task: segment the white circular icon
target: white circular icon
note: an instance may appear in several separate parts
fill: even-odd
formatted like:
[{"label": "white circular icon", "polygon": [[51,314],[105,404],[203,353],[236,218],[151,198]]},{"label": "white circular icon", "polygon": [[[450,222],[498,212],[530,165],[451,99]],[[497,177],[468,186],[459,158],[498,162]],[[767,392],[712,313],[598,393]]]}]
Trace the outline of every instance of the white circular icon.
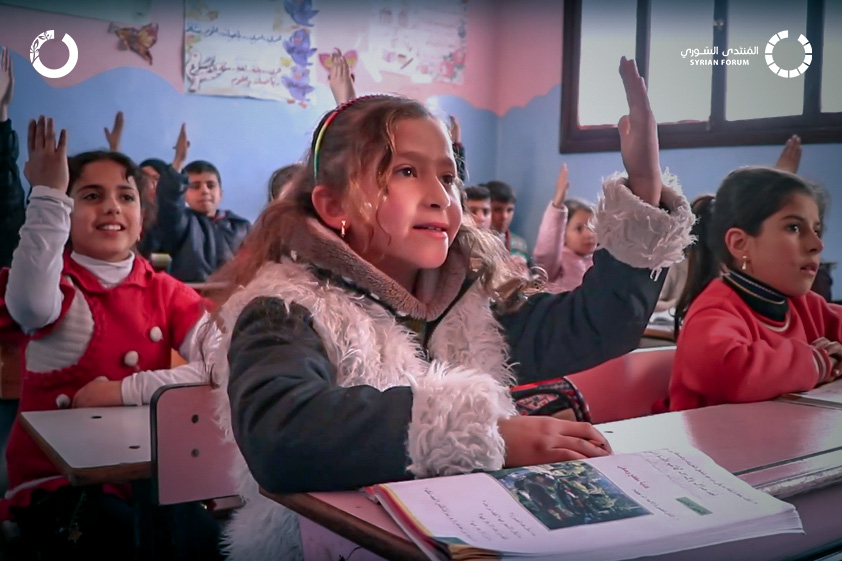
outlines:
[{"label": "white circular icon", "polygon": [[786,78],[794,78],[803,74],[809,66],[812,61],[812,49],[810,44],[806,37],[802,34],[797,39],[804,49],[804,59],[798,68],[791,70],[786,70],[781,68],[774,62],[773,51],[775,46],[779,41],[788,37],[788,30],[784,30],[771,37],[766,46],[765,53],[765,59],[770,70],[778,76]]},{"label": "white circular icon", "polygon": [[67,46],[69,53],[68,61],[61,67],[56,69],[46,67],[39,58],[39,51],[42,45],[48,41],[55,38],[55,34],[53,30],[49,30],[39,34],[33,42],[30,49],[30,60],[33,66],[38,73],[47,78],[61,78],[69,74],[75,67],[78,61],[78,49],[76,43],[69,34],[65,34],[61,40]]}]

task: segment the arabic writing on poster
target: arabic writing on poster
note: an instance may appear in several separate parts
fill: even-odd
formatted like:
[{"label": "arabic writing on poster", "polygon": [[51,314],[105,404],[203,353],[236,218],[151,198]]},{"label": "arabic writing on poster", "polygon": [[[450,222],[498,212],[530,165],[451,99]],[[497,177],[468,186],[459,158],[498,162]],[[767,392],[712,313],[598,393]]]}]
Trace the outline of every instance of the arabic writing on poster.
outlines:
[{"label": "arabic writing on poster", "polygon": [[184,83],[186,92],[198,94],[282,100],[305,107],[312,102],[311,68],[315,60],[314,19],[319,11],[312,9],[312,0],[191,0],[186,0],[184,50]]},{"label": "arabic writing on poster", "polygon": [[380,0],[374,3],[369,27],[367,64],[377,70],[400,74],[421,82],[437,81],[462,84],[466,53],[466,18],[467,0]]}]

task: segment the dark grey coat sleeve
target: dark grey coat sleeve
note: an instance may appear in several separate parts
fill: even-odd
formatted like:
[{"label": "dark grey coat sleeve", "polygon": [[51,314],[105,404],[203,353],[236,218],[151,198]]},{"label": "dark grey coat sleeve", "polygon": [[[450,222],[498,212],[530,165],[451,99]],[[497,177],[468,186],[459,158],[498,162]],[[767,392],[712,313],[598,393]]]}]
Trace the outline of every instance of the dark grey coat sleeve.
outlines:
[{"label": "dark grey coat sleeve", "polygon": [[344,388],[336,385],[336,372],[313,325],[308,310],[294,304],[287,310],[283,300],[265,297],[256,299],[244,309],[235,326],[228,356],[230,366],[229,395],[234,436],[257,482],[269,492],[282,493],[347,490],[375,483],[408,479],[407,430],[411,418],[412,394],[409,387],[398,387],[381,392],[370,386]]},{"label": "dark grey coat sleeve", "polygon": [[519,310],[499,317],[508,341],[519,384],[548,380],[587,369],[624,354],[637,347],[659,296],[667,271],[663,270],[656,281],[651,278],[652,270],[631,267],[617,260],[603,248],[594,254],[594,265],[585,275],[582,285],[571,292],[558,294],[539,294],[533,297]]}]

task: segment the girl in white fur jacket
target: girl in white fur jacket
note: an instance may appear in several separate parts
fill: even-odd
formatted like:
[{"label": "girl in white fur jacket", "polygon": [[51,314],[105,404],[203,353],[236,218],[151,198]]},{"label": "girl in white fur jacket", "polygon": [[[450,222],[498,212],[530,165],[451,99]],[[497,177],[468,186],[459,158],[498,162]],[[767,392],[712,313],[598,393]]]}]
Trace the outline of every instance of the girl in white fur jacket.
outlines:
[{"label": "girl in white fur jacket", "polygon": [[580,289],[559,296],[536,292],[491,236],[465,224],[452,149],[444,129],[420,103],[399,97],[371,96],[352,100],[326,115],[314,133],[307,173],[301,173],[285,195],[266,209],[235,259],[215,277],[234,288],[218,297],[223,343],[209,358],[213,376],[222,385],[220,416],[243,452],[235,468],[245,505],[227,528],[227,550],[232,560],[294,559],[300,556],[296,516],[260,494],[258,486],[275,493],[345,490],[380,482],[551,462],[610,454],[608,441],[588,423],[516,415],[509,389],[512,384],[553,378],[588,368],[635,348],[660,291],[659,270],[681,259],[692,219],[685,199],[662,185],[655,122],[635,62],[622,59],[620,68],[631,110],[619,125],[627,176],[608,179],[597,214],[601,250],[596,253],[593,271]]}]

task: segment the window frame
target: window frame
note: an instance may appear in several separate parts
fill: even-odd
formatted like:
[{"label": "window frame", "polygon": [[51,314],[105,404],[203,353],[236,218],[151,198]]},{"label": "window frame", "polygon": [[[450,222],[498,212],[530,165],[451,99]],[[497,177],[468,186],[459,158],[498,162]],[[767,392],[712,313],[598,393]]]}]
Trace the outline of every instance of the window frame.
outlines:
[{"label": "window frame", "polygon": [[[842,143],[842,112],[820,112],[824,40],[824,14],[825,0],[808,0],[806,34],[813,48],[813,58],[809,72],[804,72],[804,101],[801,115],[726,121],[725,116],[727,84],[726,66],[712,66],[711,111],[707,121],[672,123],[658,123],[660,148],[722,147],[741,145],[768,145],[783,144],[793,134],[799,134],[803,143]],[[620,145],[616,124],[580,127],[578,120],[581,37],[582,0],[565,0],[563,16],[563,52],[560,142],[560,153],[579,153],[609,151],[619,151]],[[651,0],[637,0],[637,15],[634,57],[641,75],[648,84]],[[719,46],[719,52],[727,52],[728,22],[728,0],[714,0],[713,46]]]}]

